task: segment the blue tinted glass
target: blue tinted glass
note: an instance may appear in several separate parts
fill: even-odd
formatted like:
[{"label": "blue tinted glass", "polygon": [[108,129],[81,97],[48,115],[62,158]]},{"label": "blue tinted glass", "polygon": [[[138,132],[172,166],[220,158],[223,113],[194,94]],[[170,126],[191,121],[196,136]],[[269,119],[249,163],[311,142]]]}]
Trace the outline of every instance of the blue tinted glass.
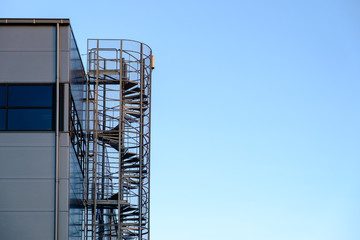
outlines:
[{"label": "blue tinted glass", "polygon": [[4,109],[0,109],[0,130],[5,130],[6,118],[6,110]]},{"label": "blue tinted glass", "polygon": [[0,106],[5,106],[6,104],[6,86],[2,86],[4,85],[0,86]]},{"label": "blue tinted glass", "polygon": [[52,109],[8,109],[8,130],[52,130]]},{"label": "blue tinted glass", "polygon": [[22,86],[18,85],[20,86],[8,86],[8,106],[10,107],[23,106],[34,106],[32,107],[41,106],[46,106],[51,107],[52,105],[53,94],[52,87],[51,85],[45,86]]}]

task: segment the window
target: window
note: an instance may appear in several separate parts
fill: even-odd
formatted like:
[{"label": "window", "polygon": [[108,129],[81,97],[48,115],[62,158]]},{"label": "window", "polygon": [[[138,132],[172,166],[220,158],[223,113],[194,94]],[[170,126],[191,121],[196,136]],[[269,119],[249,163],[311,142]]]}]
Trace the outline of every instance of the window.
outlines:
[{"label": "window", "polygon": [[6,86],[2,85],[0,85],[0,107],[2,107],[6,106]]},{"label": "window", "polygon": [[53,85],[12,85],[0,85],[0,130],[54,130],[54,89]]},{"label": "window", "polygon": [[0,130],[5,130],[6,124],[6,110],[4,109],[0,109]]},{"label": "window", "polygon": [[6,90],[6,86],[2,85],[0,85],[0,130],[4,130],[5,129],[6,119],[6,110],[4,109],[1,108],[6,106],[6,97],[7,99]]},{"label": "window", "polygon": [[52,107],[53,103],[53,94],[52,90],[53,86],[52,85],[42,86],[30,86],[17,85],[13,86],[8,86],[8,106],[11,107]]}]

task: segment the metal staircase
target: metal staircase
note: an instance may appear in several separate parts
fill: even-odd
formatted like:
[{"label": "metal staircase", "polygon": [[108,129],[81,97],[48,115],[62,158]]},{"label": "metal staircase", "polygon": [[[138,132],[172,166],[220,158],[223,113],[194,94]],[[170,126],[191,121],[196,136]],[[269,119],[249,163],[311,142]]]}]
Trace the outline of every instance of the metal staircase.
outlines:
[{"label": "metal staircase", "polygon": [[89,39],[88,44],[87,120],[86,129],[88,144],[87,149],[86,180],[85,239],[94,239],[149,240],[149,186],[150,164],[150,140],[151,76],[153,61],[151,50],[147,45],[139,42],[127,40],[107,40]]}]

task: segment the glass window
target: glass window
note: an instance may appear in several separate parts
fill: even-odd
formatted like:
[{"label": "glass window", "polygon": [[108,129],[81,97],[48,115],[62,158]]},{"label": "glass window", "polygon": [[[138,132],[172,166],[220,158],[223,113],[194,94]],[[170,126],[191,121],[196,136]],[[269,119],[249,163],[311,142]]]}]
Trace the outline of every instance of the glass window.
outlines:
[{"label": "glass window", "polygon": [[53,86],[51,85],[42,86],[34,85],[31,86],[27,85],[16,85],[12,86],[8,86],[8,107],[25,107],[29,106],[34,107],[52,107],[53,103],[52,101],[53,97]]},{"label": "glass window", "polygon": [[22,85],[4,84],[0,86],[0,130],[17,130],[21,131],[28,130],[48,130],[50,131],[54,129],[54,116],[53,118],[54,110],[54,95],[53,91],[54,89],[53,85]]},{"label": "glass window", "polygon": [[6,128],[6,124],[5,126],[6,122],[6,109],[0,109],[0,130],[5,130]]},{"label": "glass window", "polygon": [[5,106],[6,106],[6,86],[4,85],[0,85],[0,107]]},{"label": "glass window", "polygon": [[8,130],[53,130],[52,121],[52,109],[8,109]]}]

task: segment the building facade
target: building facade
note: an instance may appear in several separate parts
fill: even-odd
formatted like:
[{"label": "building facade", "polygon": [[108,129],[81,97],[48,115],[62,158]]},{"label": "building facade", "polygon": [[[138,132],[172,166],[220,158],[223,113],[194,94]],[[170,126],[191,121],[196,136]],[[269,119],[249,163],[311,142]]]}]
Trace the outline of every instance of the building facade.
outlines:
[{"label": "building facade", "polygon": [[38,240],[97,239],[149,240],[149,202],[150,146],[151,72],[155,65],[151,50],[147,45],[136,41],[126,40],[88,40],[88,50],[87,73],[85,71],[70,23],[69,19],[0,19],[0,218],[0,239],[34,239]]},{"label": "building facade", "polygon": [[84,140],[79,136],[85,120],[85,109],[86,77],[78,49],[68,19],[0,19],[0,193],[0,239],[82,239],[84,234],[84,195],[84,158],[79,158],[80,152],[85,150]]}]

